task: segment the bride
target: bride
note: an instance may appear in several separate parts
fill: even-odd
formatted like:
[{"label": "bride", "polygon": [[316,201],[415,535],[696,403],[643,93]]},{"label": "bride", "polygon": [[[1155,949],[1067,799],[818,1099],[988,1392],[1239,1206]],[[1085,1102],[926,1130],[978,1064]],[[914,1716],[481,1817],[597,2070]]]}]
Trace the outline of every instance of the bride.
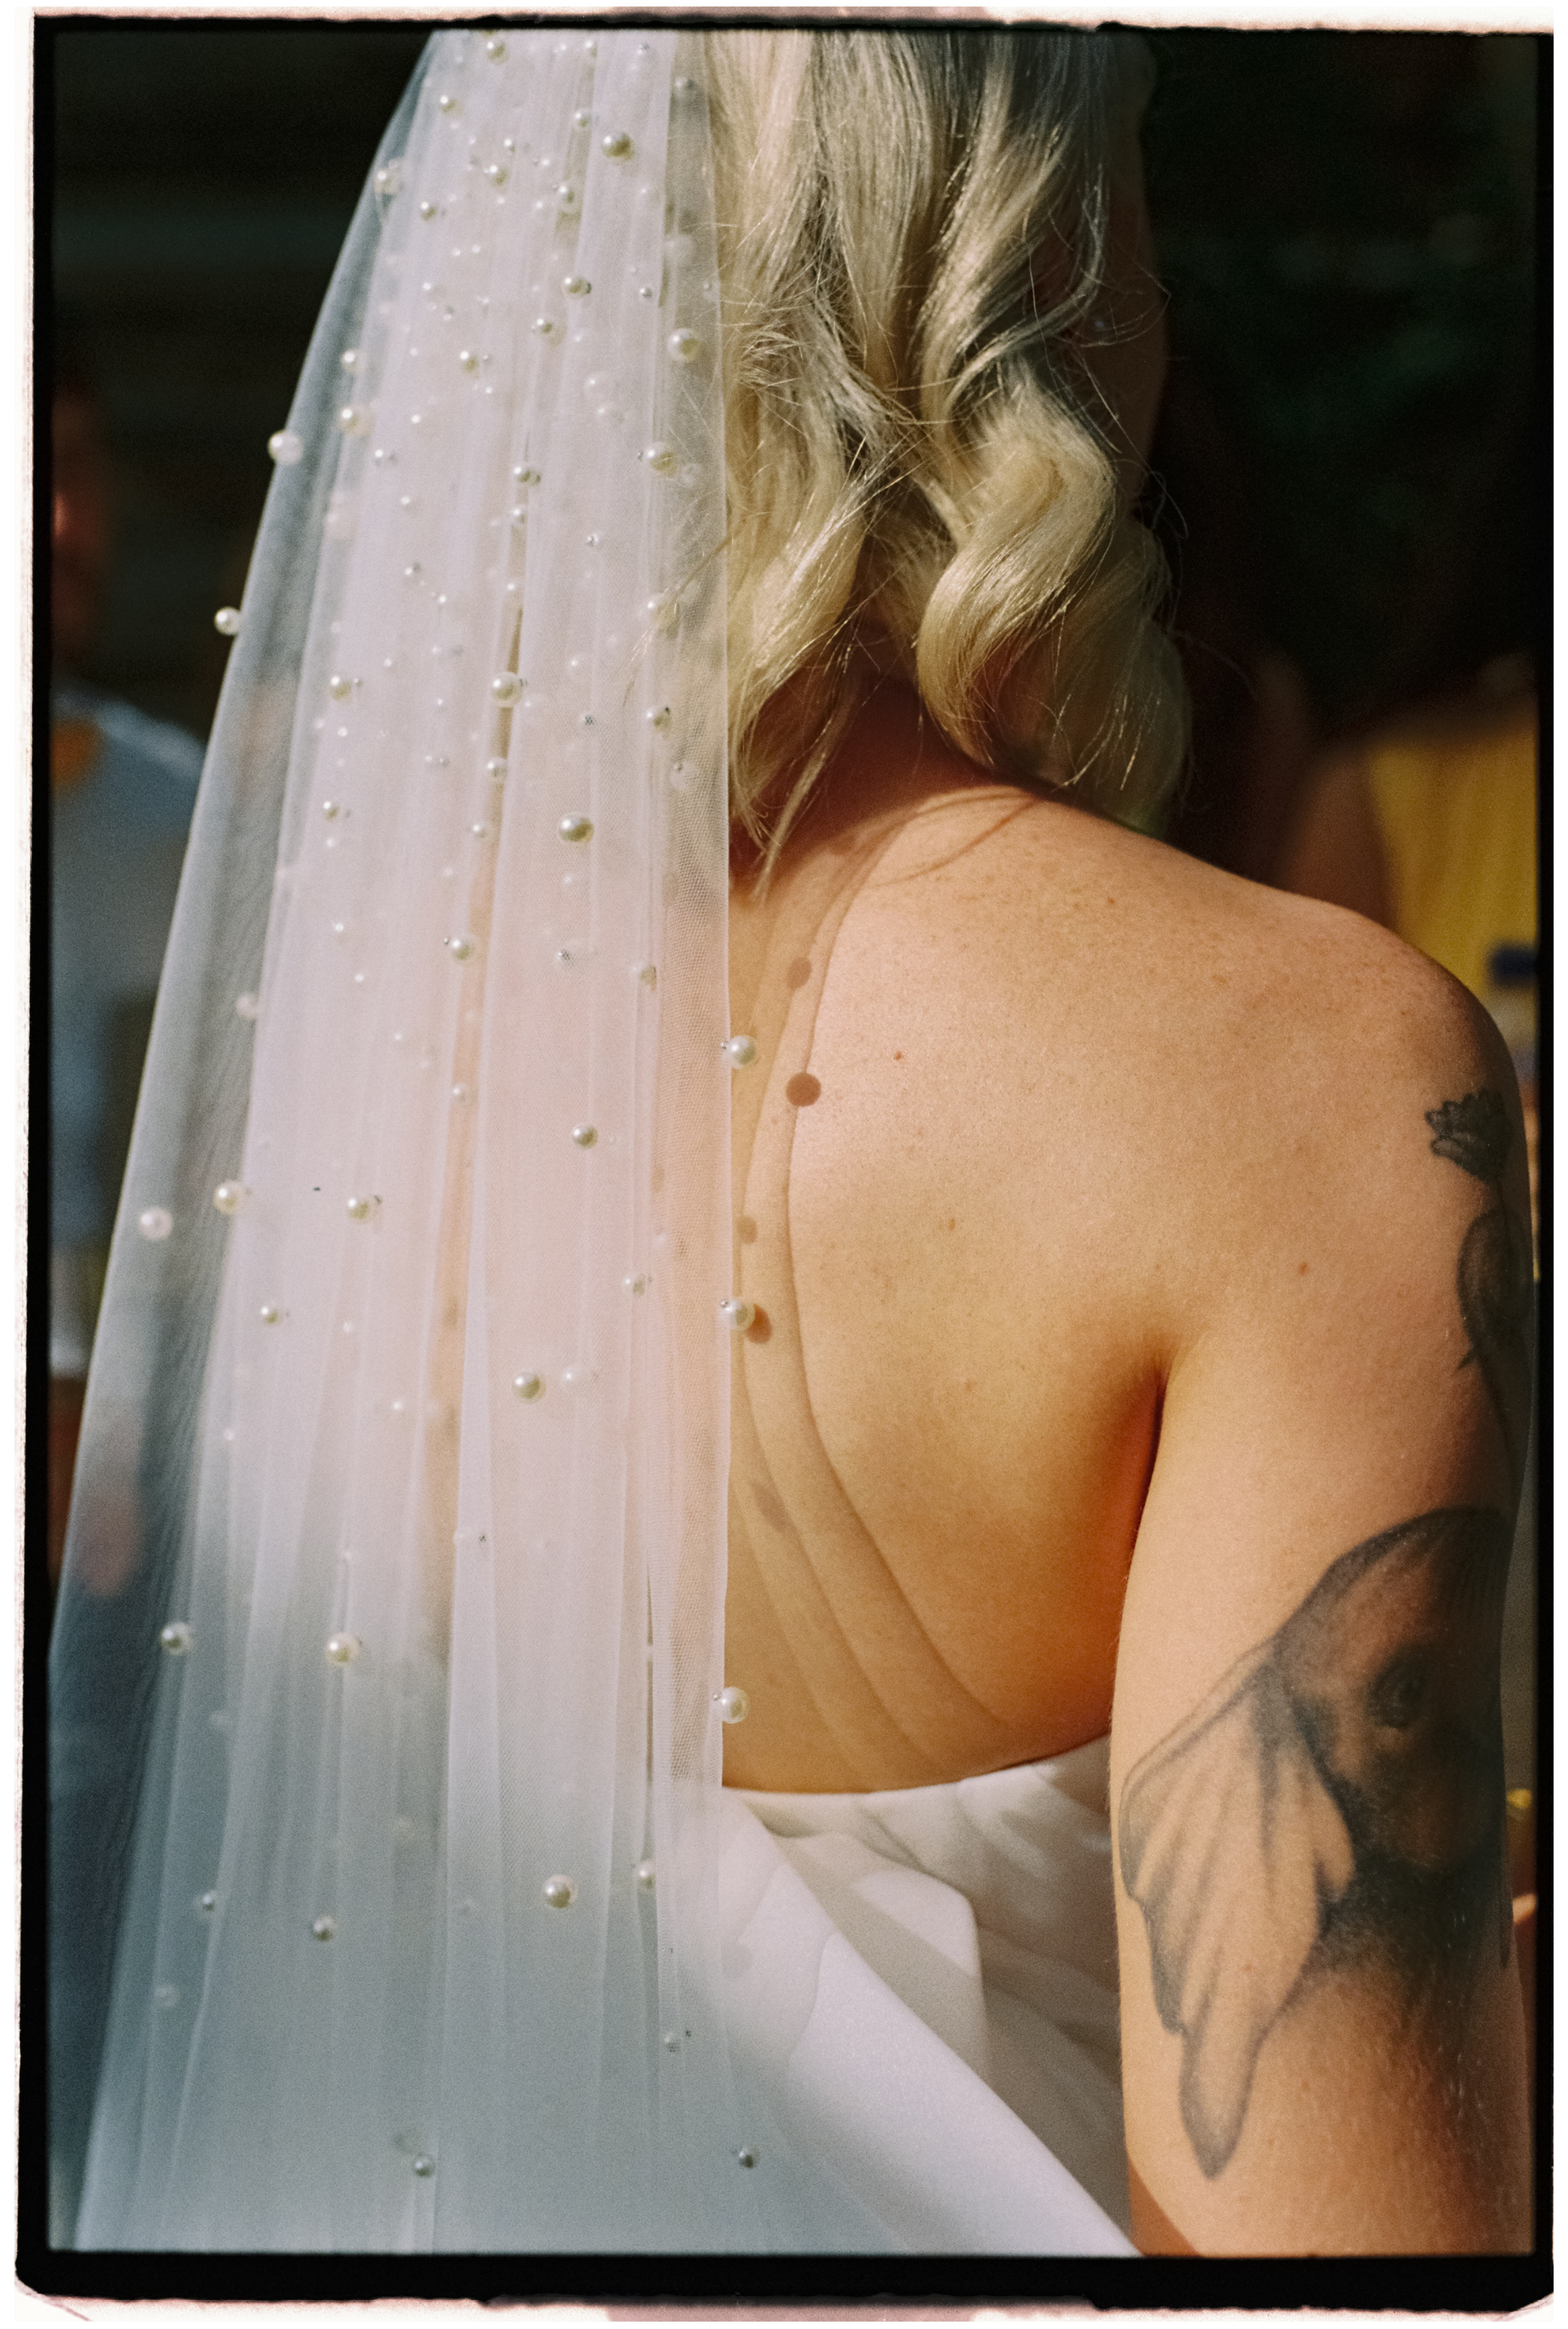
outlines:
[{"label": "bride", "polygon": [[1164,359],[1136,155],[1142,52],[1113,35],[662,32],[439,33],[386,138],[284,429],[194,827],[105,1298],[53,1655],[52,2237],[84,2248],[1101,2253],[1520,2249],[1530,2241],[1523,2032],[1503,1858],[1497,1645],[1526,1400],[1523,1146],[1507,1055],[1458,987],[1371,925],[1212,872],[1142,837],[1183,743],[1151,546],[1131,515]]}]

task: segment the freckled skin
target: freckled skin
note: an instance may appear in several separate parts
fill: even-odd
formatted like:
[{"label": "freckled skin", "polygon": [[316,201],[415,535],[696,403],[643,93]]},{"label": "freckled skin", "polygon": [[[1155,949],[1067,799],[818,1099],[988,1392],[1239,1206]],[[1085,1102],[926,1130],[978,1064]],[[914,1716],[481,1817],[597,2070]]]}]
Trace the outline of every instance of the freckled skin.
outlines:
[{"label": "freckled skin", "polygon": [[[1529,2239],[1522,2024],[1497,1964],[1507,1937],[1491,1808],[1488,1617],[1468,1618],[1479,1664],[1445,1648],[1447,1552],[1394,1548],[1399,1515],[1506,1510],[1513,1493],[1498,1424],[1518,1429],[1512,1231],[1479,1228],[1456,1289],[1454,1256],[1508,1193],[1432,1142],[1422,1120],[1435,1096],[1507,1077],[1494,1029],[1442,975],[1366,922],[1227,879],[1058,800],[1027,800],[958,757],[892,683],[868,703],[765,891],[737,878],[730,919],[732,1024],[801,1031],[770,1084],[772,1050],[735,1104],[757,1109],[774,1164],[753,1170],[755,1126],[737,1121],[737,1278],[775,1320],[766,1348],[737,1337],[737,1413],[756,1422],[731,1532],[726,1655],[753,1709],[724,1739],[727,1780],[809,1790],[913,1787],[1056,1753],[1112,1728],[1113,1810],[1119,1815],[1220,1666],[1268,1667],[1241,1711],[1249,1755],[1230,1754],[1216,1848],[1253,1817],[1252,1874],[1232,1882],[1198,1974],[1224,1973],[1231,1939],[1253,1986],[1223,2032],[1235,2126],[1207,2084],[1205,2152],[1184,2124],[1182,1979],[1165,1981],[1134,1870],[1120,1900],[1124,2086],[1131,2155],[1170,2222],[1207,2252],[1509,2248]],[[1441,1133],[1495,1168],[1496,1129],[1462,1108]],[[1386,1531],[1385,1595],[1334,1555]],[[1207,1872],[1170,1881],[1170,1904],[1204,1914]],[[1276,1850],[1260,1883],[1257,1806],[1272,1804]],[[1223,1792],[1205,1773],[1178,1836]],[[830,929],[836,868],[859,887]],[[821,1093],[802,1108],[784,1085],[809,1070]],[[869,875],[855,854],[892,831]]]}]

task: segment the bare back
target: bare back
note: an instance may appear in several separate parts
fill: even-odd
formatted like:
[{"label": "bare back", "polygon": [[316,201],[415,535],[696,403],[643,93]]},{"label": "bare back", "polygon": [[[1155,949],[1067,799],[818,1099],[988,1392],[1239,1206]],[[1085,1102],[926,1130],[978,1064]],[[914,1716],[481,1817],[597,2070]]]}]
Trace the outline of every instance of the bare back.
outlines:
[{"label": "bare back", "polygon": [[[1222,875],[1075,808],[984,782],[896,702],[762,899],[738,891],[732,910],[731,1024],[756,1036],[759,1061],[734,1080],[735,1284],[760,1313],[736,1354],[728,1669],[751,1700],[749,1721],[727,1739],[727,1776],[740,1785],[848,1789],[935,1782],[1062,1751],[1108,1730],[1122,1604],[1173,1363],[1207,1326],[1215,1284],[1246,1249],[1237,1193],[1281,1180],[1280,1118],[1266,1087],[1291,1075],[1290,1020],[1324,1008],[1320,967],[1355,924]],[[1335,1113],[1299,1083],[1283,1102],[1299,1121],[1286,1154]]]},{"label": "bare back", "polygon": [[731,1025],[756,1036],[758,1061],[735,1078],[735,1284],[757,1314],[736,1349],[726,1674],[751,1701],[725,1743],[728,1782],[775,1790],[916,1787],[1054,1754],[1111,1730],[1129,2143],[1146,2240],[1178,2231],[1204,2249],[1510,2247],[1526,2236],[1521,2015],[1498,1868],[1501,1797],[1496,1639],[1527,1402],[1528,1233],[1516,1094],[1495,1030],[1447,976],[1359,918],[1236,882],[1074,808],[981,781],[897,699],[862,729],[766,893],[738,889],[731,919]]},{"label": "bare back", "polygon": [[[941,791],[799,853],[763,902],[737,911],[731,1023],[757,1036],[758,1067],[735,1080],[736,1283],[760,1315],[739,1345],[735,1384],[728,1674],[748,1689],[752,1715],[728,1742],[727,1774],[744,1784],[840,1789],[929,1783],[1052,1754],[1107,1730],[1121,1605],[1155,1437],[1160,1372],[1150,1336],[1107,1293],[1127,1268],[1094,1119],[1115,1111],[1071,1090],[1093,1065],[1075,1024],[1093,967],[1042,937],[1038,993],[1009,950],[1009,916],[987,922],[984,893],[1045,850],[1074,854],[1088,819],[991,787]],[[1070,873],[1039,900],[1048,920],[1072,916]]]}]

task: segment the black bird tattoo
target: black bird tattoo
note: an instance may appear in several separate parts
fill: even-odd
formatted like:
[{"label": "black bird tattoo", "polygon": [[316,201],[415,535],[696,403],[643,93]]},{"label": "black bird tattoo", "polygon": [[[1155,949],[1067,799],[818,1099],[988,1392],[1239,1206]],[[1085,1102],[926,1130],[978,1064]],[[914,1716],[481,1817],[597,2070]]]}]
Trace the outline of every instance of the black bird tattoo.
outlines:
[{"label": "black bird tattoo", "polygon": [[1432,1512],[1366,1541],[1338,1559],[1280,1630],[1236,1663],[1191,1717],[1135,1767],[1122,1794],[1117,1831],[1122,1881],[1146,1922],[1160,2021],[1184,2041],[1178,2095],[1185,2128],[1206,2176],[1223,2171],[1240,2136],[1258,2056],[1270,2031],[1313,1971],[1372,1950],[1393,1964],[1413,1990],[1462,1973],[1495,1915],[1500,1960],[1508,1958],[1513,1928],[1505,1851],[1498,1645],[1511,1531],[1497,1511],[1460,1508]]},{"label": "black bird tattoo", "polygon": [[1519,1481],[1529,1395],[1532,1255],[1528,1230],[1504,1202],[1499,1183],[1512,1146],[1513,1129],[1498,1095],[1484,1088],[1426,1113],[1433,1154],[1455,1164],[1488,1190],[1494,1202],[1474,1218],[1462,1241],[1457,1273],[1457,1298],[1469,1344],[1460,1366],[1478,1363],[1500,1426],[1514,1482]]},{"label": "black bird tattoo", "polygon": [[[1512,1530],[1500,1511],[1469,1507],[1432,1511],[1365,1541],[1334,1561],[1291,1618],[1233,1666],[1197,1710],[1133,1768],[1120,1799],[1117,1840],[1122,1880],[1148,1928],[1156,2004],[1164,2026],[1183,2040],[1178,2096],[1185,2128],[1206,2176],[1223,2172],[1241,2136],[1258,2057],[1272,2028],[1318,1972],[1376,1953],[1415,1996],[1443,1982],[1462,1985],[1493,1923],[1501,1963],[1511,1954],[1512,1919],[1505,1843],[1498,1650]],[[1530,1236],[1500,1193],[1514,1133],[1499,1096],[1483,1088],[1425,1113],[1433,1153],[1479,1181],[1491,1199],[1463,1234],[1456,1291],[1469,1344],[1460,1366],[1479,1366],[1517,1485],[1529,1394]]]}]

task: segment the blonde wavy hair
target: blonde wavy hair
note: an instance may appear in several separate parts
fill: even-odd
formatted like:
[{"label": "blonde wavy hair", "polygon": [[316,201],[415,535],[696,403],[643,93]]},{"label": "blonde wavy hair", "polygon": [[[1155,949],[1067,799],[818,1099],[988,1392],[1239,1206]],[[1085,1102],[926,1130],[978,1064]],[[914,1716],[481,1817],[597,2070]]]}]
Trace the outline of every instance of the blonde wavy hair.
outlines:
[{"label": "blonde wavy hair", "polygon": [[1157,545],[1121,504],[1115,450],[1075,340],[1103,286],[1111,140],[1131,107],[1125,38],[1062,32],[722,32],[706,34],[723,297],[728,486],[732,822],[768,867],[871,685],[889,672],[906,678],[952,744],[981,767],[1037,791],[1072,784],[1093,806],[1144,820],[1174,782],[1186,744],[1185,701],[1175,657],[1155,618],[1167,578]]}]

